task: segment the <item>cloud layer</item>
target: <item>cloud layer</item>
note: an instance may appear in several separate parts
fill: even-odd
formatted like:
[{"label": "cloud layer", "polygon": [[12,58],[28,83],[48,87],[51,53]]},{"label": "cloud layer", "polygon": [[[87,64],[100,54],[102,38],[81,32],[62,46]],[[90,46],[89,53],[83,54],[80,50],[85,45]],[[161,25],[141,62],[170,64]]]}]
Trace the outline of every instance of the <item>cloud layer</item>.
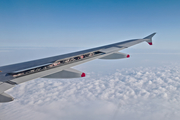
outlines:
[{"label": "cloud layer", "polygon": [[13,102],[9,103],[1,104],[1,110],[0,115],[2,120],[12,120],[16,119],[21,120],[28,120],[32,119],[45,120],[51,119],[52,120],[72,120],[70,119],[79,120],[84,119],[88,120],[95,119],[102,119],[106,120],[119,119],[128,120],[133,119],[142,120],[146,119],[149,120],[153,119],[160,120],[178,119],[180,116],[179,114],[180,110],[179,103],[180,105],[180,65],[173,63],[175,64],[166,65],[159,67],[142,67],[130,68],[118,69],[115,73],[107,75],[91,73],[90,72],[86,78],[78,79],[73,79],[69,80],[65,79],[38,79],[25,83],[21,84],[10,90],[7,92],[16,98]]}]

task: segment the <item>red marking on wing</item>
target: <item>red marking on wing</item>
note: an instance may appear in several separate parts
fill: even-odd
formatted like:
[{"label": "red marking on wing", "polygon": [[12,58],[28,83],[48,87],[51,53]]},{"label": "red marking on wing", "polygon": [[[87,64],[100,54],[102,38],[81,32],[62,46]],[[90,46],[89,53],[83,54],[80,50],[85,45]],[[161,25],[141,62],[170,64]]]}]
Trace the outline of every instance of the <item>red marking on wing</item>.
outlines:
[{"label": "red marking on wing", "polygon": [[152,45],[152,42],[148,42],[149,45]]},{"label": "red marking on wing", "polygon": [[86,75],[87,74],[83,73],[82,72],[81,77],[85,77]]}]

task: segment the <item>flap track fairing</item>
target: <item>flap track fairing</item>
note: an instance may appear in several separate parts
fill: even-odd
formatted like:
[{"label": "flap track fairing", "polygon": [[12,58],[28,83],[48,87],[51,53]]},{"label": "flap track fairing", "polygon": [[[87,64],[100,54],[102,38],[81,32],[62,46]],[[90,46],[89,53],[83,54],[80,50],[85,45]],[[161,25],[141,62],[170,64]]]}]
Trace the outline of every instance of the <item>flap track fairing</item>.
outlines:
[{"label": "flap track fairing", "polygon": [[67,68],[69,69],[66,69],[56,73],[43,77],[44,78],[66,78],[67,79],[72,78],[76,78],[85,77],[85,73],[82,72],[71,68]]},{"label": "flap track fairing", "polygon": [[11,96],[3,92],[4,93],[0,94],[0,102],[9,102],[14,100],[15,99]]},{"label": "flap track fairing", "polygon": [[113,53],[104,57],[100,58],[101,59],[116,59],[129,58],[131,56],[129,54],[125,54],[120,52],[115,52],[117,53]]}]

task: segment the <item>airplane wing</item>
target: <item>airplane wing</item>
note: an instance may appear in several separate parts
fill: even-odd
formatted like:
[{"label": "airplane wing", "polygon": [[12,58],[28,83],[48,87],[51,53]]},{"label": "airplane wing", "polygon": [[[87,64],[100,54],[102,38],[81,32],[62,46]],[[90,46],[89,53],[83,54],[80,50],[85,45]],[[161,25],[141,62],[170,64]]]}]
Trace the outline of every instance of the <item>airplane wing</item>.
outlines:
[{"label": "airplane wing", "polygon": [[96,59],[117,59],[128,58],[131,56],[130,55],[123,53],[117,51],[119,51],[134,45],[145,41],[146,42],[150,45],[152,45],[152,37],[157,33],[154,33],[142,39],[134,39],[116,43],[108,45],[90,49],[76,52],[62,55],[54,56],[52,57],[35,60],[21,63],[9,65],[0,67],[0,102],[9,102],[13,100],[13,97],[3,92],[19,84],[33,79],[40,78],[72,78],[85,77],[85,73],[79,71],[72,68],[71,67],[90,61]]}]

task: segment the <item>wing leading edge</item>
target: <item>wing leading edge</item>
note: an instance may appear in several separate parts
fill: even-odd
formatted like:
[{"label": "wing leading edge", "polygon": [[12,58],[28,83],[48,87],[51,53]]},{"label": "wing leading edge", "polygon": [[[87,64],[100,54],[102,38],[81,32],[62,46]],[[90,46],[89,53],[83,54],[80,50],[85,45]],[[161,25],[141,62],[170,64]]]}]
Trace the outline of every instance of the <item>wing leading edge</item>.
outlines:
[{"label": "wing leading edge", "polygon": [[6,99],[7,95],[3,92],[13,87],[18,84],[34,79],[43,77],[44,78],[72,78],[85,77],[85,73],[72,69],[71,67],[90,61],[96,59],[115,59],[128,58],[131,56],[130,55],[118,52],[119,51],[121,50],[140,43],[145,41],[146,42],[150,44],[148,45],[152,45],[152,37],[157,33],[154,33],[142,39],[137,39],[129,40],[108,45],[90,49],[72,53],[56,56],[37,60],[21,63],[5,66],[0,67],[1,72],[0,73],[0,102],[1,102],[1,98],[3,95],[3,101],[2,102],[8,102],[13,100],[11,96],[8,96],[10,98]]}]

